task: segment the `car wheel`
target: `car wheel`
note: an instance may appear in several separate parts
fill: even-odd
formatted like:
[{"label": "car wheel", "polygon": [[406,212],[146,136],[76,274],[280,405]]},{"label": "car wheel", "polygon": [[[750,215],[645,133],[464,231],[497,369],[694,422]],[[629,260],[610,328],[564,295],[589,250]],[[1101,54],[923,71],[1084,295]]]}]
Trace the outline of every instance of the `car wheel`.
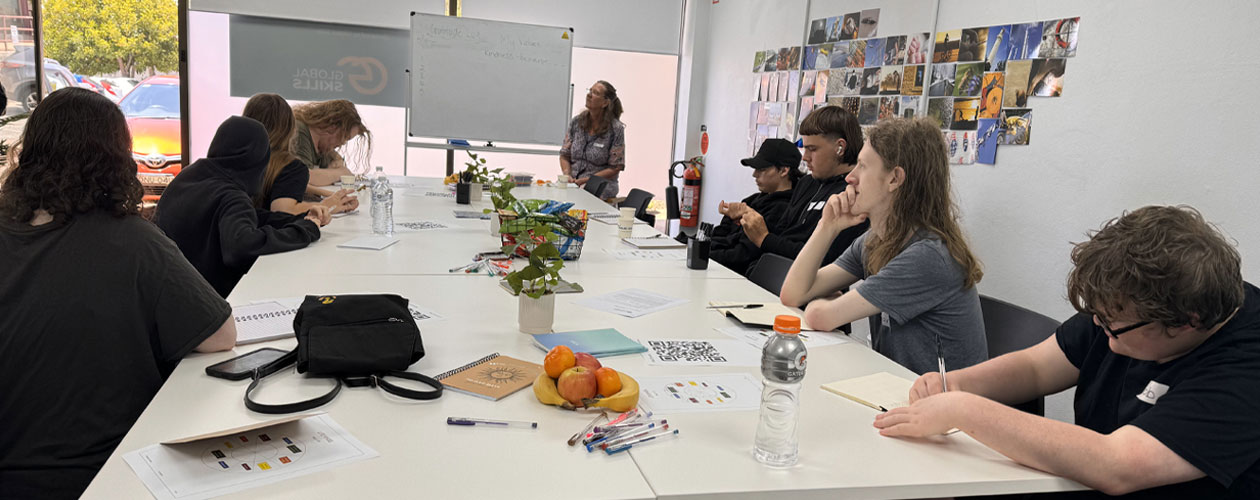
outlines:
[{"label": "car wheel", "polygon": [[23,107],[26,112],[30,112],[34,110],[38,103],[38,96],[36,91],[32,90],[27,92],[22,100]]}]

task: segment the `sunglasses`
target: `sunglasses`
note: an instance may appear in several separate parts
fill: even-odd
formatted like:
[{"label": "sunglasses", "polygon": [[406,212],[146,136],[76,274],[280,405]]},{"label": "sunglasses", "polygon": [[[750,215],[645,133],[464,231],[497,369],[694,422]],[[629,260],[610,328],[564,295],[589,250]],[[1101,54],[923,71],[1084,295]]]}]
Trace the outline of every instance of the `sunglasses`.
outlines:
[{"label": "sunglasses", "polygon": [[1120,335],[1152,323],[1152,321],[1143,321],[1135,323],[1119,329],[1112,329],[1107,321],[1096,315],[1095,316],[1099,322],[1101,327],[1106,334],[1114,338],[1118,337]]}]

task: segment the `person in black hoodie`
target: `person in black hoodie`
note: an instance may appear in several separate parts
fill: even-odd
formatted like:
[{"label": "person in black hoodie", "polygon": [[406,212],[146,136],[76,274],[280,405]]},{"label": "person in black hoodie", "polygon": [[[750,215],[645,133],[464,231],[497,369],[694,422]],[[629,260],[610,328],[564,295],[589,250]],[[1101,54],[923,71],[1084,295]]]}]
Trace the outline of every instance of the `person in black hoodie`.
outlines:
[{"label": "person in black hoodie", "polygon": [[211,143],[206,157],[192,164],[173,180],[159,201],[154,221],[177,245],[184,255],[221,296],[226,298],[259,256],[304,248],[320,237],[319,227],[331,221],[328,208],[321,205],[311,207],[305,214],[295,215],[256,209],[253,202],[259,191],[270,154],[267,132],[262,124],[252,119],[233,116],[220,125]]},{"label": "person in black hoodie", "polygon": [[[764,253],[772,253],[794,260],[814,231],[827,200],[833,195],[844,192],[847,186],[845,177],[853,168],[863,142],[862,133],[855,116],[837,106],[826,106],[810,113],[802,123],[800,129],[804,146],[803,159],[811,169],[811,175],[803,178],[794,186],[787,211],[776,221],[755,210],[746,210],[735,219],[743,229],[742,243],[754,262]],[[870,226],[868,221],[841,232],[833,242],[822,262],[831,263],[860,235]],[[746,270],[735,269],[751,275],[751,266]]]},{"label": "person in black hoodie", "polygon": [[753,175],[759,191],[736,203],[720,202],[719,211],[724,215],[721,221],[712,231],[710,258],[731,269],[742,273],[761,254],[743,243],[743,230],[736,221],[745,211],[752,210],[762,215],[764,219],[777,223],[787,211],[793,187],[803,175],[799,168],[801,154],[794,144],[784,139],[769,139],[762,143],[755,157],[743,159],[740,163],[753,168]]}]

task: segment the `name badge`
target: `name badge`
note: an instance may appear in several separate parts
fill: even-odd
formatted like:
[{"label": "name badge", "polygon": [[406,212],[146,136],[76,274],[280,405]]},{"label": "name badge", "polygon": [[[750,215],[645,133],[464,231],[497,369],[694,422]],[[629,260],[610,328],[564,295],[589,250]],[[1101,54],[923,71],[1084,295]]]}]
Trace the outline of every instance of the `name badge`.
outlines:
[{"label": "name badge", "polygon": [[1139,400],[1152,405],[1156,404],[1158,399],[1168,392],[1170,386],[1152,380],[1148,384],[1145,390],[1144,390],[1136,396]]},{"label": "name badge", "polygon": [[593,143],[592,145],[597,148],[604,148],[605,146],[605,144],[604,143],[600,143],[596,142],[598,143]]}]

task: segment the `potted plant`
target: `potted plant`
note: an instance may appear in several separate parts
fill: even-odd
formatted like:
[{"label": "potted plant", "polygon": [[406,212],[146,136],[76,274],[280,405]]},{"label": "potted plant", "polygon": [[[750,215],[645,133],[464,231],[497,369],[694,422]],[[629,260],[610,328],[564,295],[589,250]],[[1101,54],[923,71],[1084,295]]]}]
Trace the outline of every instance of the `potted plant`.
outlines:
[{"label": "potted plant", "polygon": [[471,159],[466,164],[465,177],[470,184],[470,201],[481,201],[483,186],[490,184],[502,172],[503,168],[499,168],[491,170],[486,165],[486,160],[470,150],[465,151]]},{"label": "potted plant", "polygon": [[564,266],[560,253],[553,244],[559,238],[547,225],[539,223],[513,234],[516,243],[503,246],[503,252],[508,255],[513,255],[519,246],[525,246],[529,253],[528,262],[522,267],[509,273],[506,280],[513,293],[519,297],[518,325],[521,332],[531,334],[550,333],[554,322],[555,302],[555,291],[561,282],[560,271]]},{"label": "potted plant", "polygon": [[499,176],[491,181],[489,185],[489,189],[491,200],[493,205],[493,209],[484,209],[483,213],[490,214],[490,235],[498,237],[500,233],[501,225],[500,213],[505,210],[511,210],[513,203],[517,200],[511,192],[516,184],[507,176]]}]

